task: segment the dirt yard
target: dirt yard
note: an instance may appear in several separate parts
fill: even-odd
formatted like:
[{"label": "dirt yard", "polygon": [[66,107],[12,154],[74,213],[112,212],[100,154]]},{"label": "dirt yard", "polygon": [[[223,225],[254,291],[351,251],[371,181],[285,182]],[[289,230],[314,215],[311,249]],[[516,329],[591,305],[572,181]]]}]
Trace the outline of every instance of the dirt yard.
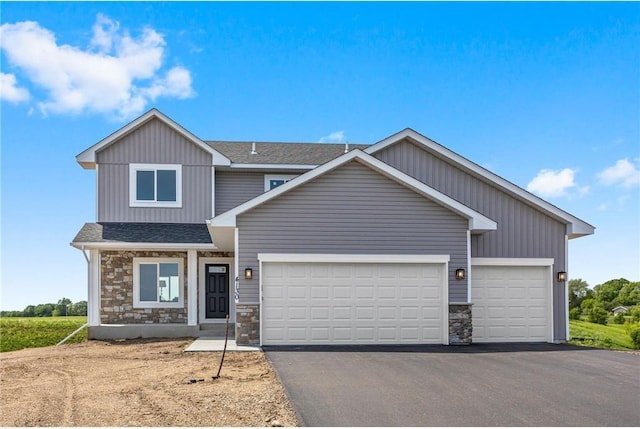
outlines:
[{"label": "dirt yard", "polygon": [[[207,353],[203,352],[189,353],[182,352],[191,340],[136,340],[116,342],[94,341],[77,344],[0,353],[0,426],[276,426],[297,426],[298,422],[282,387],[263,354],[258,352],[227,352],[219,380],[213,380],[219,365],[221,352]],[[190,378],[205,380],[191,383]]]}]

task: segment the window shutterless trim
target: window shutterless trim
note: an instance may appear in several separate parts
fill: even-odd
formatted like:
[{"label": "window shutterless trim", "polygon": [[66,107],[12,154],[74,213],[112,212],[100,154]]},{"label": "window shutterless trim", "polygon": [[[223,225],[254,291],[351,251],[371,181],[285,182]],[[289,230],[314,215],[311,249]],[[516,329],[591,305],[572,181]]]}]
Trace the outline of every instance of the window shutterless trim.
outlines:
[{"label": "window shutterless trim", "polygon": [[[159,258],[133,257],[133,308],[184,308],[184,258]],[[141,301],[140,298],[140,264],[160,264],[162,263],[171,263],[178,264],[179,294],[177,302]]]},{"label": "window shutterless trim", "polygon": [[[146,207],[169,208],[182,208],[182,165],[178,164],[149,164],[133,163],[129,165],[129,207]],[[157,170],[172,170],[176,172],[176,201],[157,201],[157,185],[158,181]],[[154,171],[154,200],[137,200],[137,171]]]}]

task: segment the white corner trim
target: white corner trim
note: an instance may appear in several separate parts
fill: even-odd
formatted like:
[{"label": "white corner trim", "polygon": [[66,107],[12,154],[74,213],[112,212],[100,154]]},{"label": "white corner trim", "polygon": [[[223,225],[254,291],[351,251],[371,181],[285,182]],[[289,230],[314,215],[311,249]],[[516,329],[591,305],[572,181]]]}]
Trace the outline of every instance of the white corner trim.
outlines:
[{"label": "white corner trim", "polygon": [[154,118],[158,119],[171,128],[206,152],[212,155],[212,165],[230,166],[231,160],[226,157],[180,125],[158,110],[153,108],[123,127],[82,152],[75,157],[77,161],[84,169],[91,169],[95,167],[96,161],[96,153],[110,145],[126,135]]},{"label": "white corner trim", "polygon": [[211,217],[215,217],[215,207],[216,197],[215,184],[216,182],[215,177],[216,171],[215,166],[211,166],[211,199],[212,197],[211,204]]},{"label": "white corner trim", "polygon": [[89,326],[99,326],[100,324],[101,287],[100,282],[100,252],[94,249],[90,251],[88,267],[88,320]]},{"label": "white corner trim", "polygon": [[443,345],[449,345],[449,261],[444,263],[444,271],[442,275],[443,282],[442,285],[442,325],[442,335]]},{"label": "white corner trim", "polygon": [[576,238],[581,236],[594,234],[595,227],[566,212],[499,176],[463,157],[432,140],[409,128],[407,128],[374,144],[364,149],[367,154],[373,154],[407,137],[441,155],[456,164],[473,173],[490,181],[497,186],[508,192],[533,205],[543,211],[567,222],[567,233],[570,238]]},{"label": "white corner trim", "polygon": [[467,302],[471,303],[472,301],[472,260],[471,253],[472,255],[471,248],[471,232],[469,229],[467,232],[467,266],[466,270],[467,288]]},{"label": "white corner trim", "polygon": [[317,168],[297,177],[282,185],[268,192],[262,194],[206,222],[213,227],[235,227],[237,216],[284,193],[313,179],[351,161],[356,160],[395,181],[411,189],[427,198],[472,221],[469,226],[475,231],[480,232],[497,229],[497,223],[494,221],[419,181],[358,149],[355,149]]},{"label": "white corner trim", "polygon": [[471,265],[474,266],[549,266],[553,266],[554,262],[553,258],[479,258],[471,258]]},{"label": "white corner trim", "polygon": [[267,262],[310,263],[379,263],[409,263],[413,264],[432,263],[436,264],[443,263],[448,263],[450,259],[450,255],[401,255],[349,254],[287,254],[265,253],[259,253],[257,256],[260,263]]}]

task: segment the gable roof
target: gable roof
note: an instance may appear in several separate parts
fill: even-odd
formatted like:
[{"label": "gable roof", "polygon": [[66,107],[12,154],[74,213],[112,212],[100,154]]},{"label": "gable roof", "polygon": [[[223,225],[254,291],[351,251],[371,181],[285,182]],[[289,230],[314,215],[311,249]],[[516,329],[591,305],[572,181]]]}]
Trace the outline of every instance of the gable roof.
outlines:
[{"label": "gable roof", "polygon": [[75,248],[99,248],[103,249],[132,247],[139,248],[174,247],[179,248],[193,247],[202,248],[214,248],[206,224],[147,223],[126,223],[103,222],[99,223],[85,223],[70,244]]},{"label": "gable roof", "polygon": [[407,139],[434,152],[449,162],[477,177],[487,180],[498,188],[551,216],[567,224],[567,234],[569,239],[594,234],[595,227],[514,184],[467,159],[417,132],[409,128],[407,128],[377,143],[367,147],[364,151],[369,154],[374,154],[402,140]]},{"label": "gable roof", "polygon": [[236,220],[237,216],[273,199],[286,192],[298,187],[351,161],[357,161],[369,167],[396,182],[409,188],[427,198],[445,207],[455,213],[469,220],[469,229],[476,234],[497,229],[496,222],[417,180],[371,156],[359,149],[355,149],[304,174],[297,177],[286,183],[207,221],[208,225],[213,229],[214,237],[216,227],[236,227]]},{"label": "gable roof", "polygon": [[213,165],[229,166],[231,162],[229,159],[220,153],[193,134],[165,115],[154,108],[144,114],[87,149],[76,156],[77,161],[84,169],[94,169],[96,161],[96,153],[101,150],[116,142],[120,139],[143,125],[153,119],[158,119],[203,150],[211,154],[213,161]]},{"label": "gable roof", "polygon": [[[266,164],[270,167],[275,165],[282,166],[292,166],[307,169],[314,168],[344,154],[346,147],[344,143],[337,144],[319,143],[283,143],[275,142],[205,141],[208,145],[231,160],[231,167],[242,168],[251,168]],[[369,145],[354,145],[348,144],[349,150],[365,148]],[[256,151],[255,155],[251,153],[254,143]]]}]

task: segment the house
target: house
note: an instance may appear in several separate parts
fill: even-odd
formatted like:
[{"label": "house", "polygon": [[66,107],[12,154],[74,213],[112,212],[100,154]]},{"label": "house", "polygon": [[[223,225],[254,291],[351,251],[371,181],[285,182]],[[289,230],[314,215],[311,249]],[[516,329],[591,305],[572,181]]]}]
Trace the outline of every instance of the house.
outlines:
[{"label": "house", "polygon": [[612,311],[614,315],[622,314],[628,312],[629,310],[629,308],[625,306],[618,306],[614,308],[613,309]]},{"label": "house", "polygon": [[372,145],[203,141],[154,108],[76,156],[81,167],[96,171],[96,221],[84,225],[70,244],[83,251],[88,264],[89,338],[175,337],[204,335],[229,315],[238,344],[468,344],[472,342],[565,342],[568,337],[568,293],[566,280],[568,240],[594,234],[594,227],[408,128]]}]

